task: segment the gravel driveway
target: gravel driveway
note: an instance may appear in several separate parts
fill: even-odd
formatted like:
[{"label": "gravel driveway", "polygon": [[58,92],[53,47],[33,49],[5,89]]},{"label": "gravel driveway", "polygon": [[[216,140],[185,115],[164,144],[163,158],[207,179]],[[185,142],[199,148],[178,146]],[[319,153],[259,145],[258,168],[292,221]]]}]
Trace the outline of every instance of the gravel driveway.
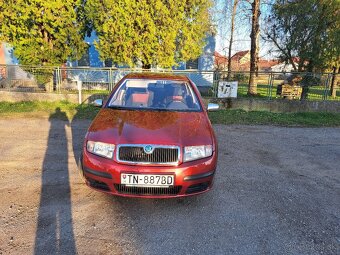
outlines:
[{"label": "gravel driveway", "polygon": [[100,193],[87,188],[79,177],[75,160],[89,121],[75,121],[71,123],[60,120],[36,119],[0,119],[0,254],[201,254],[340,254],[340,128],[291,128],[267,126],[214,126],[219,142],[219,160],[214,189],[204,195],[182,199],[160,200],[118,198]]}]

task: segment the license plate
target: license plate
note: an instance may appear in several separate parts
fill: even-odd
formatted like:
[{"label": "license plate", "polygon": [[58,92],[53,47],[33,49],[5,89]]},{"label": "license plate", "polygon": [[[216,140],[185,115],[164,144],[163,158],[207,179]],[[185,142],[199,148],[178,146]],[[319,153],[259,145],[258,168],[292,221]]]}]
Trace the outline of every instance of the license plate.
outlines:
[{"label": "license plate", "polygon": [[157,175],[145,174],[147,175],[141,174],[130,174],[122,173],[121,176],[121,184],[125,184],[127,186],[133,186],[154,187],[168,187],[174,185],[174,175]]}]

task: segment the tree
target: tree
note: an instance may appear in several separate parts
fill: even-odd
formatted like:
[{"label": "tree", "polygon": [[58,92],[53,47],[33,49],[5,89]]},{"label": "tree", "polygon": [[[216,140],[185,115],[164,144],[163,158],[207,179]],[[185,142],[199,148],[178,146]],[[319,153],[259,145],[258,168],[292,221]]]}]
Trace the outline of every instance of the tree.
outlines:
[{"label": "tree", "polygon": [[102,60],[110,59],[115,63],[119,65],[127,65],[132,67],[141,63],[143,68],[149,68],[152,66],[158,66],[167,68],[176,65],[177,62],[196,59],[201,53],[204,46],[207,34],[211,29],[211,21],[208,10],[210,6],[210,1],[204,0],[188,0],[184,1],[168,0],[145,0],[135,1],[119,0],[115,1],[107,0],[87,0],[85,8],[91,22],[99,40],[95,44]]},{"label": "tree", "polygon": [[[322,71],[330,69],[334,66],[340,66],[340,1],[334,0],[276,0],[273,9],[272,13],[267,20],[268,28],[265,32],[265,38],[273,43],[276,51],[282,60],[293,65],[294,70],[301,71],[305,70],[310,71]],[[298,59],[298,65],[294,62]]]},{"label": "tree", "polygon": [[12,45],[14,49],[14,54],[19,60],[21,64],[34,65],[59,65],[65,63],[68,58],[74,59],[78,59],[83,55],[86,45],[84,41],[85,29],[85,22],[82,16],[78,16],[78,14],[83,14],[80,0],[17,0],[0,0],[0,41],[4,41]]},{"label": "tree", "polygon": [[260,28],[259,24],[260,10],[260,0],[253,0],[252,7],[252,13],[251,34],[250,36],[251,38],[250,63],[250,74],[248,92],[249,95],[256,95],[257,93],[257,87],[256,76],[258,71],[259,51],[259,40]]},{"label": "tree", "polygon": [[228,73],[227,80],[231,79],[230,78],[232,65],[231,60],[231,55],[233,42],[234,30],[235,24],[235,20],[237,8],[239,1],[240,0],[234,0],[233,5],[232,13],[231,18],[231,28],[230,37],[228,53]]}]

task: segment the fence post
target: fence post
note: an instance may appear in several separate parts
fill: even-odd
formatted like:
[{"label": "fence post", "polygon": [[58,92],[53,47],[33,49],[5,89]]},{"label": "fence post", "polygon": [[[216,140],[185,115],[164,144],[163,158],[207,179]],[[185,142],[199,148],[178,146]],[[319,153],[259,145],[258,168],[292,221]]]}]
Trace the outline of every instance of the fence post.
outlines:
[{"label": "fence post", "polygon": [[11,91],[11,78],[9,77],[9,73],[10,73],[8,69],[11,67],[7,65],[5,69],[6,75],[6,79],[9,81],[7,82],[6,83],[8,91]]},{"label": "fence post", "polygon": [[274,77],[272,71],[269,75],[268,80],[268,87],[267,92],[268,96],[268,100],[272,100],[272,96],[273,84]]},{"label": "fence post", "polygon": [[113,75],[112,68],[110,68],[109,71],[109,86],[108,90],[111,91],[113,88]]},{"label": "fence post", "polygon": [[324,88],[324,92],[322,100],[326,101],[329,93],[329,85],[330,81],[332,78],[332,74],[328,74],[327,77]]},{"label": "fence post", "polygon": [[53,73],[55,76],[56,88],[56,92],[59,93],[60,93],[59,77],[59,67],[57,67],[55,71]]},{"label": "fence post", "polygon": [[217,98],[218,92],[218,85],[221,78],[221,74],[220,71],[216,70],[214,72],[213,84],[213,88],[212,93],[213,93],[213,97]]},{"label": "fence post", "polygon": [[337,78],[336,80],[337,76],[336,72],[336,68],[334,65],[333,70],[331,84],[330,91],[330,95],[334,100],[336,97],[336,83],[335,85]]},{"label": "fence post", "polygon": [[217,70],[213,71],[213,82],[211,90],[212,95],[210,96],[214,97],[215,95],[215,86],[217,78],[216,80],[217,76],[216,78],[216,71]]},{"label": "fence post", "polygon": [[61,68],[57,68],[59,69],[59,76],[58,74],[59,78],[58,84],[59,90],[59,92],[61,92],[62,86],[62,69]]},{"label": "fence post", "polygon": [[78,103],[81,104],[82,102],[82,82],[79,78],[77,81],[78,95]]},{"label": "fence post", "polygon": [[12,84],[13,78],[13,73],[17,72],[16,71],[16,66],[8,65],[7,64],[6,72],[6,76],[9,82],[7,83],[7,87],[8,91],[11,91],[12,90],[12,86],[15,86],[13,82]]}]

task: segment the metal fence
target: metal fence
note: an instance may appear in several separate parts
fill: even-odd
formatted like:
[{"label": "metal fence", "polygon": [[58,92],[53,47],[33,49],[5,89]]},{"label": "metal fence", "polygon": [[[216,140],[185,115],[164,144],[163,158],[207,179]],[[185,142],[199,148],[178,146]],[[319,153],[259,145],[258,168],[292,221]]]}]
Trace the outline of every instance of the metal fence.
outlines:
[{"label": "metal fence", "polygon": [[[291,73],[283,72],[260,72],[256,74],[257,90],[257,98],[268,99],[266,100],[279,99],[319,101],[324,101],[335,100],[340,101],[340,74],[328,73],[289,72]],[[238,90],[237,97],[248,97],[248,90],[249,72],[215,72],[215,77],[213,95],[217,97],[218,81],[238,81]]]},{"label": "metal fence", "polygon": [[[188,76],[197,86],[204,96],[217,97],[218,93],[218,85],[220,81],[238,81],[238,97],[248,97],[248,88],[249,72],[200,71],[190,70],[152,70],[130,69],[104,68],[81,68],[59,67],[41,67],[10,65],[0,65],[0,91],[7,91],[51,93],[77,93],[80,89],[82,93],[101,94],[108,94],[119,80],[125,75],[131,72],[158,72],[178,74]],[[269,100],[278,99],[298,100],[302,99],[309,100],[336,100],[340,101],[340,75],[331,73],[290,73],[268,72],[260,72],[256,74],[257,86],[257,98]]]}]

